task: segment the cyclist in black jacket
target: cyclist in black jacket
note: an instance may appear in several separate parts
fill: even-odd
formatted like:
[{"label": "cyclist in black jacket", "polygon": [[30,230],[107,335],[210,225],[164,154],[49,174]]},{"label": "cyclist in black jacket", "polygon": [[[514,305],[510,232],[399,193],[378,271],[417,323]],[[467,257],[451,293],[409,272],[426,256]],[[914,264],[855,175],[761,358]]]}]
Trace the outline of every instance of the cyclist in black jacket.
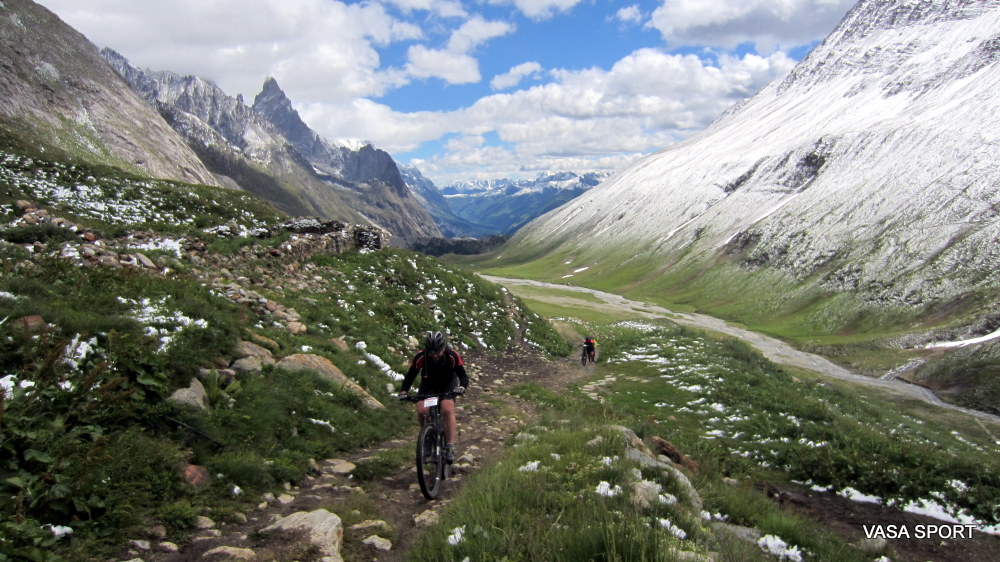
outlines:
[{"label": "cyclist in black jacket", "polygon": [[[454,391],[464,393],[470,382],[460,355],[448,346],[441,331],[431,331],[426,334],[423,350],[416,354],[402,382],[400,393],[408,393],[418,373],[422,376],[418,388],[418,394],[433,394]],[[446,445],[445,453],[447,463],[455,462],[454,445],[457,434],[457,423],[454,407],[454,399],[441,400],[441,412],[443,417]],[[422,424],[428,409],[424,407],[424,401],[416,403],[418,417]]]}]

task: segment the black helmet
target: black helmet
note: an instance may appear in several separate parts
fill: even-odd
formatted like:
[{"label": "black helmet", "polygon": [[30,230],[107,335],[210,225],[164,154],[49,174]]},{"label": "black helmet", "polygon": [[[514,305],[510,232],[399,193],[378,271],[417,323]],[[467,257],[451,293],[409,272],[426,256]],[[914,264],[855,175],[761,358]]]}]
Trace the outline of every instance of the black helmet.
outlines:
[{"label": "black helmet", "polygon": [[445,339],[443,335],[440,331],[428,331],[425,338],[424,347],[427,352],[437,352],[443,350],[446,345]]}]

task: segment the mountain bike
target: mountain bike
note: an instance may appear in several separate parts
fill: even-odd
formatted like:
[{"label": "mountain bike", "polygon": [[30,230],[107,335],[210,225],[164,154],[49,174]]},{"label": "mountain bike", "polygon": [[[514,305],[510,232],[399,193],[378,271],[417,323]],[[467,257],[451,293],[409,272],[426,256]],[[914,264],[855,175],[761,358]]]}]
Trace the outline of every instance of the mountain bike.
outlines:
[{"label": "mountain bike", "polygon": [[592,364],[595,363],[596,350],[592,353],[588,353],[586,345],[582,344],[581,345],[582,350],[581,355],[581,361],[582,365],[587,366],[588,362]]},{"label": "mountain bike", "polygon": [[446,399],[453,399],[462,393],[452,391],[444,393],[421,395],[411,395],[403,394],[397,395],[401,401],[414,402],[424,401],[424,406],[429,408],[418,436],[416,446],[416,458],[417,478],[422,494],[429,500],[435,499],[439,493],[444,481],[450,474],[450,467],[445,461],[445,438],[440,401]]}]

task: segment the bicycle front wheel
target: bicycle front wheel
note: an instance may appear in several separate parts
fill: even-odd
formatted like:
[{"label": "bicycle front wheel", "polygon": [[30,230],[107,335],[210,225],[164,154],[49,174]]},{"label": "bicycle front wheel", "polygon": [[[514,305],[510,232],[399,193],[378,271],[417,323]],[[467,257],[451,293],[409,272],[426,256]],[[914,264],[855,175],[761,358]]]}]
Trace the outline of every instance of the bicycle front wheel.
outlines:
[{"label": "bicycle front wheel", "polygon": [[441,488],[442,481],[443,455],[443,443],[439,442],[437,430],[432,424],[427,424],[420,431],[417,443],[416,456],[417,478],[422,493],[429,500],[436,498]]}]

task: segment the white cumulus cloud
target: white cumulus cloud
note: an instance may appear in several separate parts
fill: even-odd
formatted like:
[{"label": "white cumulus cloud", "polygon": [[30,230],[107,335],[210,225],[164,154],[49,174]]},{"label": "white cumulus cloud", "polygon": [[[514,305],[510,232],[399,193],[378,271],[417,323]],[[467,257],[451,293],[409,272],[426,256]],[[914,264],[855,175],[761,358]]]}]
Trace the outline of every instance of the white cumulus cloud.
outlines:
[{"label": "white cumulus cloud", "polygon": [[495,5],[513,5],[527,17],[538,20],[550,18],[561,12],[568,12],[583,0],[488,0],[488,3]]},{"label": "white cumulus cloud", "polygon": [[624,23],[633,24],[637,24],[641,22],[643,18],[642,12],[638,5],[633,5],[619,9],[615,15],[615,19],[616,19]]},{"label": "white cumulus cloud", "polygon": [[716,47],[733,48],[740,44],[749,42],[756,43],[759,52],[770,52],[779,47],[788,47],[805,44],[819,37],[825,36],[856,2],[856,0],[664,0],[654,12],[648,26],[657,29],[670,45],[697,44]]},{"label": "white cumulus cloud", "polygon": [[520,84],[524,78],[537,74],[543,69],[539,63],[533,61],[520,64],[512,68],[506,73],[495,76],[490,83],[493,90],[503,90],[512,88]]}]

